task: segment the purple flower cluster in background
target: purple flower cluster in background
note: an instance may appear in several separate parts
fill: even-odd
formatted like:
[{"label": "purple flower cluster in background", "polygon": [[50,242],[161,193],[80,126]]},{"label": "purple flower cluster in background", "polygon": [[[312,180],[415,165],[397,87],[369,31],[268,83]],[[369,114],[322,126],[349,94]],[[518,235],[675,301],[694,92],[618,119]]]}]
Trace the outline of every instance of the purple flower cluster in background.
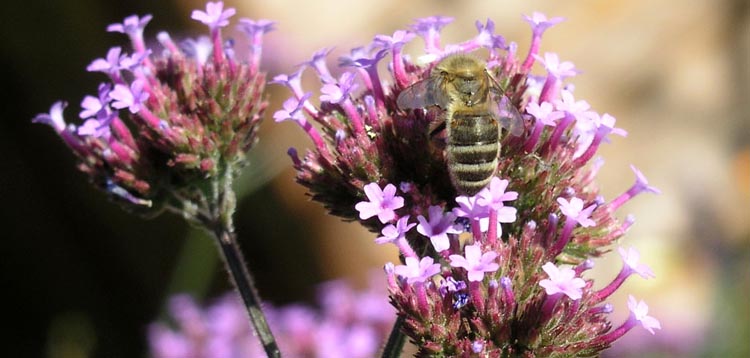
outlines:
[{"label": "purple flower cluster in background", "polygon": [[[284,356],[288,357],[367,358],[376,356],[395,319],[395,311],[388,303],[386,290],[379,277],[372,281],[367,289],[359,291],[342,281],[331,281],[320,285],[316,307],[302,304],[292,304],[280,307],[267,306],[264,310]],[[178,295],[171,298],[168,306],[172,326],[165,323],[153,323],[149,329],[150,354],[157,358],[193,358],[266,357],[265,353],[247,323],[243,306],[236,294],[227,294],[205,308],[201,308],[189,295]]]},{"label": "purple flower cluster in background", "polygon": [[182,210],[187,198],[197,198],[192,185],[237,170],[244,162],[245,153],[256,140],[256,132],[266,105],[262,97],[265,83],[265,75],[259,71],[262,35],[273,28],[271,21],[241,19],[239,28],[247,37],[248,49],[245,56],[237,56],[231,42],[224,43],[220,30],[229,24],[229,19],[236,11],[232,8],[224,9],[222,2],[208,2],[206,11],[194,10],[192,18],[209,26],[210,38],[188,39],[178,44],[165,31],[156,35],[162,48],[147,48],[143,30],[153,17],[133,15],[107,27],[107,31],[125,34],[131,41],[132,53],[120,47],[112,47],[104,57],[93,60],[86,70],[104,74],[109,80],[100,84],[96,95],[88,95],[81,101],[80,125],[66,122],[62,114],[67,104],[61,101],[53,104],[49,113],[39,114],[33,121],[50,125],[61,137],[79,159],[79,168],[88,174],[93,182],[126,207],[140,211],[157,211],[162,208]]}]

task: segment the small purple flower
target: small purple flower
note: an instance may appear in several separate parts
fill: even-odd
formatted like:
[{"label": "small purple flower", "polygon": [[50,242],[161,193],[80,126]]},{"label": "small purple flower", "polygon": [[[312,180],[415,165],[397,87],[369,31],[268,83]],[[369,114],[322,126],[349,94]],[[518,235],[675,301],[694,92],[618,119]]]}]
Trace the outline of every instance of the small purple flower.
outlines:
[{"label": "small purple flower", "polygon": [[264,34],[269,32],[275,30],[276,21],[265,19],[254,20],[246,18],[239,19],[238,29],[242,31],[252,39],[258,34]]},{"label": "small purple flower", "polygon": [[475,340],[477,341],[473,341],[471,346],[472,348],[472,352],[478,354],[484,351],[485,342],[484,344],[484,342],[480,340]]},{"label": "small purple flower", "polygon": [[183,40],[180,44],[183,51],[187,56],[194,59],[198,64],[202,65],[206,64],[213,51],[213,43],[208,36],[200,36],[196,39],[190,38]]},{"label": "small purple flower", "polygon": [[551,296],[560,293],[564,294],[573,300],[579,300],[582,296],[582,289],[585,285],[585,281],[581,278],[575,277],[575,270],[568,268],[560,269],[551,262],[547,262],[542,268],[547,274],[549,278],[540,281],[539,285],[543,287],[548,295]]},{"label": "small purple flower", "polygon": [[532,27],[533,33],[540,35],[548,28],[565,20],[561,17],[555,17],[548,20],[545,14],[538,12],[534,12],[531,16],[523,15],[523,17]]},{"label": "small purple flower", "polygon": [[376,35],[373,42],[385,48],[392,49],[399,49],[412,40],[415,36],[415,34],[411,32],[402,30],[396,30],[392,36],[384,35]]},{"label": "small purple flower", "polygon": [[577,120],[576,126],[582,120],[587,120],[589,115],[589,109],[591,108],[588,102],[584,100],[576,101],[571,91],[567,90],[563,90],[560,95],[562,99],[554,101],[555,109],[559,111],[567,112],[574,116]]},{"label": "small purple flower", "polygon": [[102,72],[108,74],[113,75],[118,73],[120,69],[120,64],[122,56],[121,54],[122,50],[121,47],[113,47],[109,49],[107,54],[105,58],[98,58],[91,62],[87,67],[87,71],[92,72]]},{"label": "small purple flower", "polygon": [[488,18],[485,25],[484,25],[478,20],[474,23],[479,33],[474,40],[476,44],[482,47],[490,49],[502,49],[506,47],[504,37],[500,35],[495,35],[495,25],[493,21]]},{"label": "small purple flower", "polygon": [[563,198],[558,198],[557,201],[560,206],[561,211],[568,219],[573,220],[580,224],[583,227],[588,227],[593,226],[596,224],[593,220],[589,218],[592,212],[596,208],[596,204],[593,204],[584,209],[583,206],[583,200],[574,196],[570,201]]},{"label": "small purple flower", "polygon": [[409,224],[408,221],[410,217],[408,216],[403,216],[397,221],[396,226],[390,224],[384,227],[381,232],[383,236],[377,238],[375,242],[379,244],[390,243],[394,243],[398,240],[405,238],[405,234],[412,228],[417,225],[414,223]]},{"label": "small purple flower", "polygon": [[574,63],[568,61],[560,62],[559,57],[556,53],[546,52],[543,59],[541,56],[535,55],[534,56],[537,60],[543,64],[549,75],[553,76],[558,79],[562,80],[567,78],[572,77],[579,73],[579,71],[575,69]]},{"label": "small purple flower", "polygon": [[92,118],[85,121],[82,125],[77,128],[77,134],[81,136],[91,136],[97,138],[104,138],[106,139],[110,137],[111,131],[109,125],[109,121],[101,121],[97,119]]},{"label": "small purple flower", "polygon": [[530,102],[526,107],[526,112],[530,114],[536,118],[540,122],[547,126],[556,126],[556,121],[564,117],[564,113],[560,111],[555,111],[551,103],[547,102],[543,102],[540,104],[536,102]]},{"label": "small purple flower", "polygon": [[336,104],[338,104],[347,99],[350,93],[357,89],[358,85],[354,82],[355,78],[355,74],[351,72],[344,72],[341,76],[337,84],[333,83],[329,83],[322,86],[320,100]]},{"label": "small purple flower", "polygon": [[625,266],[626,267],[633,272],[636,273],[645,279],[654,278],[655,276],[651,268],[644,264],[640,264],[640,254],[633,246],[626,250],[624,248],[620,247],[618,251],[622,259]]},{"label": "small purple flower", "polygon": [[264,19],[254,20],[243,18],[238,21],[240,22],[238,28],[245,33],[250,41],[249,47],[251,51],[250,61],[251,69],[252,71],[256,71],[260,63],[262,51],[263,36],[267,33],[274,30],[275,21]]},{"label": "small purple flower", "polygon": [[423,235],[430,238],[432,245],[438,253],[448,249],[451,245],[447,234],[458,234],[462,232],[461,226],[454,223],[457,216],[450,212],[443,214],[443,209],[439,206],[431,206],[428,208],[429,222],[425,217],[421,215],[417,218],[419,223],[417,227],[418,232]]},{"label": "small purple flower", "polygon": [[124,19],[123,23],[118,23],[110,24],[107,28],[107,32],[114,32],[123,33],[133,37],[134,35],[139,37],[142,36],[143,30],[150,21],[152,19],[152,15],[146,15],[141,18],[135,14]]},{"label": "small purple flower", "polygon": [[109,92],[111,88],[110,84],[103,83],[99,85],[98,97],[94,97],[89,95],[85,96],[81,103],[82,110],[79,115],[82,119],[96,116],[100,120],[108,117],[109,111],[108,105],[110,101]]},{"label": "small purple flower", "polygon": [[335,78],[331,74],[326,63],[326,59],[327,55],[331,53],[335,48],[332,47],[328,48],[324,48],[317,51],[313,54],[312,59],[301,64],[301,66],[310,66],[317,72],[318,76],[322,82],[327,84],[336,82]]},{"label": "small purple flower", "polygon": [[487,206],[479,204],[478,201],[479,196],[458,196],[455,200],[459,206],[452,209],[452,212],[458,217],[463,217],[467,218],[471,220],[480,220],[489,217],[489,210]]},{"label": "small purple flower", "polygon": [[414,257],[405,257],[405,265],[399,265],[394,267],[394,273],[406,279],[409,284],[420,282],[424,282],[440,272],[441,268],[440,264],[434,262],[433,258],[429,257],[425,257],[420,260]]},{"label": "small purple flower", "polygon": [[466,283],[462,280],[456,280],[452,277],[448,277],[447,279],[443,279],[440,284],[439,290],[442,295],[445,296],[449,293],[453,293],[465,290],[467,287]]},{"label": "small purple flower", "polygon": [[213,31],[221,27],[226,27],[229,23],[228,19],[233,16],[237,11],[233,8],[228,8],[224,11],[223,7],[224,5],[222,1],[216,2],[207,2],[205,12],[200,10],[192,10],[191,18],[200,22],[208,26]]},{"label": "small purple flower", "polygon": [[386,223],[392,220],[396,217],[394,210],[401,208],[404,204],[404,199],[396,195],[396,187],[392,184],[387,184],[382,191],[377,183],[371,183],[364,186],[364,191],[369,201],[363,201],[356,204],[355,208],[359,213],[360,219],[365,220],[377,215],[381,223]]},{"label": "small purple flower", "polygon": [[52,104],[49,113],[41,113],[36,115],[32,120],[32,122],[37,123],[41,123],[46,124],[50,126],[58,133],[63,132],[66,128],[66,123],[63,117],[63,112],[66,106],[67,108],[67,103],[63,101],[59,101]]},{"label": "small purple flower", "polygon": [[378,51],[374,56],[370,57],[365,57],[354,60],[352,64],[354,67],[365,68],[372,68],[376,66],[378,62],[386,56],[389,51],[385,49]]},{"label": "small purple flower", "polygon": [[631,165],[631,170],[636,174],[636,182],[624,193],[612,200],[612,202],[608,204],[608,208],[610,211],[614,211],[630,200],[634,197],[642,192],[647,192],[655,194],[661,194],[661,191],[657,188],[650,185],[645,175],[633,165]]},{"label": "small purple flower", "polygon": [[461,267],[467,270],[468,276],[468,280],[472,282],[479,282],[483,280],[485,272],[496,272],[499,268],[499,264],[494,262],[498,255],[497,253],[493,251],[482,253],[480,244],[476,244],[472,245],[468,245],[464,247],[465,256],[457,255],[450,255],[449,258],[451,267]]},{"label": "small purple flower", "polygon": [[631,312],[631,314],[636,320],[642,324],[642,326],[652,334],[655,334],[654,329],[661,329],[660,322],[656,318],[647,315],[649,308],[646,303],[642,300],[638,301],[631,295],[629,295],[628,300],[628,307]]},{"label": "small purple flower", "polygon": [[140,111],[142,103],[149,98],[149,93],[144,90],[144,84],[143,80],[134,80],[130,87],[120,84],[116,84],[113,90],[108,94],[112,100],[113,98],[112,107],[119,109],[128,108],[130,112],[134,114]]},{"label": "small purple flower", "polygon": [[440,30],[445,26],[453,22],[454,18],[442,16],[433,16],[431,17],[417,19],[415,24],[411,26],[412,31],[413,31],[424,39],[425,43],[425,52],[430,53],[435,53],[440,52]]},{"label": "small purple flower", "polygon": [[504,201],[512,201],[518,199],[518,193],[514,191],[505,192],[510,181],[493,177],[488,187],[478,193],[477,203],[481,205],[486,206],[494,210],[498,211],[498,217],[505,217],[512,221],[502,221],[505,222],[511,222],[515,221],[515,208],[504,207]]},{"label": "small purple flower", "polygon": [[298,98],[302,97],[304,93],[302,88],[301,79],[304,67],[300,67],[299,69],[290,75],[282,74],[277,75],[268,83],[281,85],[286,87],[291,90],[294,95]]},{"label": "small purple flower", "polygon": [[283,103],[282,108],[274,113],[273,117],[276,123],[291,119],[297,122],[306,121],[306,120],[301,110],[304,106],[304,104],[307,100],[312,94],[311,92],[307,92],[302,98],[298,99],[294,97],[290,97]]}]

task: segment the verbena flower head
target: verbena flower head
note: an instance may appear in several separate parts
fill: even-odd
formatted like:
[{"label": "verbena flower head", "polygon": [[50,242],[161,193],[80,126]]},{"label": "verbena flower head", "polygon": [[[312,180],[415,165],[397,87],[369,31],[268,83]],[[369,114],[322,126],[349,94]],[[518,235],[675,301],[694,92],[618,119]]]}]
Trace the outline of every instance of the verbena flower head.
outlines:
[{"label": "verbena flower head", "polygon": [[105,57],[94,60],[86,69],[91,72],[99,72],[108,79],[100,85],[96,95],[86,96],[81,103],[80,124],[63,119],[64,102],[55,102],[49,114],[40,114],[33,121],[50,124],[78,158],[80,169],[89,175],[92,182],[128,208],[143,212],[155,212],[163,208],[176,208],[190,216],[194,214],[185,209],[188,201],[197,201],[211,179],[234,175],[245,162],[245,153],[256,140],[256,134],[266,103],[263,96],[266,75],[259,71],[259,59],[253,55],[261,49],[262,33],[271,29],[267,27],[248,34],[249,53],[241,58],[222,40],[221,31],[235,12],[232,8],[224,9],[222,2],[208,2],[206,11],[196,10],[191,17],[209,26],[211,39],[186,40],[182,45],[176,44],[166,32],[157,35],[162,47],[146,48],[144,38],[144,29],[152,16],[129,16],[121,23],[109,25],[107,31],[126,34],[131,39],[132,49],[112,47]]},{"label": "verbena flower head", "polygon": [[[463,42],[444,44],[439,31],[453,19],[439,16],[417,20],[413,26],[390,35],[377,35],[372,43],[356,48],[341,59],[337,77],[321,61],[322,52],[292,75],[278,76],[276,82],[289,88],[293,96],[277,116],[290,118],[310,136],[312,147],[300,159],[296,149],[289,150],[300,183],[334,215],[359,222],[381,236],[377,242],[397,244],[405,265],[385,264],[392,303],[405,320],[403,331],[419,346],[418,356],[595,356],[615,340],[608,317],[608,292],[592,290],[593,281],[581,276],[592,267],[590,259],[607,252],[632,224],[632,219],[618,220],[613,211],[640,191],[654,191],[637,171],[638,181],[628,193],[606,204],[594,180],[602,162],[593,160],[600,144],[608,142],[613,134],[624,136],[626,132],[616,127],[614,116],[596,114],[587,102],[576,98],[567,82],[578,73],[574,65],[551,53],[538,56],[543,33],[563,20],[537,13],[524,18],[532,25],[532,44],[524,59],[517,58],[517,45],[494,33],[494,22],[477,23],[477,35]],[[495,177],[474,195],[462,195],[451,179],[446,146],[446,131],[441,129],[447,111],[438,104],[414,108],[399,108],[399,95],[415,84],[430,80],[443,58],[458,52],[481,59],[499,85],[487,95],[496,118],[502,125]],[[300,78],[309,65],[314,67],[320,83],[319,98],[302,87]],[[408,56],[402,52],[405,44],[415,41],[424,42],[424,50]],[[508,123],[516,110],[523,118],[518,134]],[[615,288],[634,271],[630,270],[607,286]],[[536,61],[543,60],[537,67],[542,74],[532,74]],[[442,96],[440,91],[419,95]],[[416,222],[416,231],[407,229]]]},{"label": "verbena flower head", "polygon": [[[389,305],[384,287],[379,281],[373,281],[366,290],[355,290],[343,281],[326,282],[319,287],[317,308],[299,302],[279,307],[267,305],[264,309],[284,357],[365,358],[375,357],[395,318],[393,307]],[[155,358],[239,357],[254,358],[267,357],[245,318],[245,309],[237,295],[233,293],[224,296],[204,308],[188,295],[176,295],[171,298],[168,307],[170,322],[156,322],[149,326],[149,346],[151,356]]]}]

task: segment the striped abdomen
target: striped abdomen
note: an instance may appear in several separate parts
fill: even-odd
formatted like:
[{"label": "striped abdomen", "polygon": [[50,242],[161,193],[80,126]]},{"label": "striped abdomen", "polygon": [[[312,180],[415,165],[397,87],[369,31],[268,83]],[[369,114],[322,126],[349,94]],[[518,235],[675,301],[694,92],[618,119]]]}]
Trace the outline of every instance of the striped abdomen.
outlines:
[{"label": "striped abdomen", "polygon": [[499,127],[498,122],[492,113],[487,109],[464,107],[449,114],[446,125],[447,133],[447,145],[446,149],[448,169],[451,179],[458,192],[472,197],[487,185],[497,170],[499,149]]}]

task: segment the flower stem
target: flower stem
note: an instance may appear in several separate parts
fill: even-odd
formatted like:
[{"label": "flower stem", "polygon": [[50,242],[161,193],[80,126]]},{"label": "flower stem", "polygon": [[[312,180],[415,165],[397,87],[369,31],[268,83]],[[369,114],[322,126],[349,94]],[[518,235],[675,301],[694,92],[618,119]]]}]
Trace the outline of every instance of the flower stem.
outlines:
[{"label": "flower stem", "polygon": [[236,205],[235,194],[231,186],[233,177],[231,169],[228,169],[214,181],[210,198],[210,217],[204,217],[200,220],[203,224],[214,236],[219,246],[227,270],[238,292],[241,296],[251,322],[268,357],[273,358],[281,357],[280,351],[261,308],[261,300],[256,288],[253,277],[248,269],[236,238],[232,218]]},{"label": "flower stem", "polygon": [[402,331],[402,327],[405,320],[403,316],[399,315],[396,320],[389,336],[381,357],[384,358],[396,358],[400,357],[405,343],[405,335]]},{"label": "flower stem", "polygon": [[261,301],[254,284],[254,280],[247,268],[235,236],[228,228],[220,228],[214,232],[216,238],[219,244],[228,271],[234,283],[237,290],[241,295],[251,321],[269,358],[281,356],[278,346],[265,318],[260,305]]}]

